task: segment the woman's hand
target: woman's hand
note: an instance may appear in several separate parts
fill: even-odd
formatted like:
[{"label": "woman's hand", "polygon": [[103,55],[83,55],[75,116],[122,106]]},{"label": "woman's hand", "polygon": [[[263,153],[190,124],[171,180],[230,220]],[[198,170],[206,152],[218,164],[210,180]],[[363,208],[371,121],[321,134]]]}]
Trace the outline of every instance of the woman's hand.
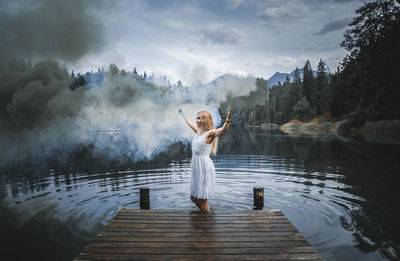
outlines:
[{"label": "woman's hand", "polygon": [[212,138],[218,137],[219,136],[226,132],[229,128],[230,126],[231,118],[233,111],[233,109],[230,109],[227,115],[225,122],[222,127],[221,127],[217,129],[212,130],[209,135],[212,135]]},{"label": "woman's hand", "polygon": [[186,121],[186,118],[181,108],[180,110],[179,108],[178,112]]},{"label": "woman's hand", "polygon": [[225,122],[229,124],[231,122],[231,118],[233,111],[233,109],[230,109],[227,115],[227,117]]},{"label": "woman's hand", "polygon": [[227,118],[231,118],[233,111],[233,109],[230,109],[228,113]]},{"label": "woman's hand", "polygon": [[195,124],[190,120],[187,119],[182,110],[183,109],[179,109],[178,112],[183,118],[190,128],[191,128],[196,134],[199,130]]}]

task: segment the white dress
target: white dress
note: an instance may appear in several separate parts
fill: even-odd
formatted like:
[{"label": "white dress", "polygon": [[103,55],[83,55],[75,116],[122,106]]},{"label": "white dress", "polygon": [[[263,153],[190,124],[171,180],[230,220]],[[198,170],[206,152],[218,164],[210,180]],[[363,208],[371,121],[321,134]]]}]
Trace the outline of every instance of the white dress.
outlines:
[{"label": "white dress", "polygon": [[199,136],[199,131],[192,141],[192,148],[191,171],[191,177],[190,194],[196,198],[205,199],[214,198],[215,178],[215,170],[213,162],[209,156],[212,148],[212,144],[207,144],[205,140],[207,135],[208,131]]}]

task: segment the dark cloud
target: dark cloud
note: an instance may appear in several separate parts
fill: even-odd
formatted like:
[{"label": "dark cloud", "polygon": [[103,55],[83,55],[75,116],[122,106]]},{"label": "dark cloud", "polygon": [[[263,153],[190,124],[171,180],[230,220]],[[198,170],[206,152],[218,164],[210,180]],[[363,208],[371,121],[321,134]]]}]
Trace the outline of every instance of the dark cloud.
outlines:
[{"label": "dark cloud", "polygon": [[208,44],[234,44],[239,43],[242,39],[242,35],[237,31],[232,29],[218,28],[216,29],[211,29],[203,30],[199,32],[201,36],[203,43]]},{"label": "dark cloud", "polygon": [[69,89],[69,84],[71,79],[67,69],[61,66],[57,62],[51,61],[43,61],[31,66],[23,63],[14,61],[10,63],[6,72],[0,72],[0,146],[5,149],[0,152],[0,166],[6,162],[11,161],[31,155],[44,155],[43,150],[51,150],[55,146],[63,143],[72,144],[71,139],[68,139],[68,133],[72,133],[76,130],[75,119],[81,108],[82,102],[85,98],[85,93],[83,88],[77,90],[73,92]]},{"label": "dark cloud", "polygon": [[347,26],[351,19],[349,18],[344,18],[342,19],[333,21],[326,24],[314,35],[324,35],[331,32],[343,29],[344,28]]},{"label": "dark cloud", "polygon": [[103,31],[100,21],[96,15],[97,8],[101,2],[99,1],[94,2],[75,0],[70,1],[54,0],[39,0],[37,1],[24,1],[19,3],[19,5],[5,1],[0,4],[0,62],[4,63],[14,59],[48,59],[70,61],[76,61],[86,54],[101,49],[104,43]]},{"label": "dark cloud", "polygon": [[56,62],[46,61],[34,65],[32,68],[28,67],[24,68],[21,66],[16,70],[9,67],[9,71],[0,75],[1,82],[0,88],[2,111],[1,111],[3,123],[7,122],[9,127],[14,130],[17,129],[28,129],[46,126],[56,118],[74,117],[78,112],[83,96],[80,89],[76,92],[72,92],[67,88],[70,81],[70,76],[66,69],[61,67]]},{"label": "dark cloud", "polygon": [[294,22],[298,22],[313,15],[317,11],[329,12],[329,8],[335,7],[352,6],[357,2],[364,2],[361,0],[304,0],[276,1],[270,0],[272,1],[264,1],[260,3],[262,3],[258,8],[257,21],[261,23],[265,23]]},{"label": "dark cloud", "polygon": [[279,3],[279,5],[275,3],[270,3],[266,6],[263,9],[257,16],[257,20],[262,23],[266,23],[283,22],[281,21],[290,22],[295,22],[302,19],[307,16],[310,12],[310,8],[307,4],[300,1],[288,1],[290,2]]},{"label": "dark cloud", "polygon": [[73,144],[76,139],[76,135],[71,135],[79,128],[76,119],[81,110],[85,96],[85,90],[81,88],[72,92],[70,88],[71,78],[67,69],[58,62],[75,62],[87,54],[100,50],[104,45],[103,29],[99,17],[98,12],[102,10],[102,1],[24,0],[19,1],[3,0],[0,4],[0,139],[0,146],[8,149],[0,151],[0,164],[21,157],[29,155],[42,155],[61,143]]}]

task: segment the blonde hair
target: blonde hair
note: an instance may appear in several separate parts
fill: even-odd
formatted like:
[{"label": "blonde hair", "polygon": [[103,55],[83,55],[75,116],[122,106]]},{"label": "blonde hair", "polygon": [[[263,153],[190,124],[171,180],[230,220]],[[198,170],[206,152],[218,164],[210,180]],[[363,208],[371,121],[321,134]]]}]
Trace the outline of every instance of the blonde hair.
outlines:
[{"label": "blonde hair", "polygon": [[[207,111],[200,111],[199,113],[198,111],[198,116],[199,116],[202,122],[202,126],[201,127],[202,129],[211,130],[215,128],[214,125],[211,114]],[[213,142],[212,145],[211,153],[215,155],[217,150],[218,144],[217,137],[216,137]]]}]

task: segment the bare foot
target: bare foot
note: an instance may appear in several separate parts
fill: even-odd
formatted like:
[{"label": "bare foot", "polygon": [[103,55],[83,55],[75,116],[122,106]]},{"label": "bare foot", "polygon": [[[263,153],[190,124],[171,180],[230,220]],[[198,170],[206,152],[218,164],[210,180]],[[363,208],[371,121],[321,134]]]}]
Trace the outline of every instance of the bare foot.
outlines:
[{"label": "bare foot", "polygon": [[201,209],[201,205],[200,204],[199,199],[191,195],[190,198],[193,203],[195,203],[198,208]]},{"label": "bare foot", "polygon": [[201,208],[200,206],[201,213],[202,212],[209,212],[210,210],[210,208],[208,204],[207,199],[199,199],[200,203]]}]

